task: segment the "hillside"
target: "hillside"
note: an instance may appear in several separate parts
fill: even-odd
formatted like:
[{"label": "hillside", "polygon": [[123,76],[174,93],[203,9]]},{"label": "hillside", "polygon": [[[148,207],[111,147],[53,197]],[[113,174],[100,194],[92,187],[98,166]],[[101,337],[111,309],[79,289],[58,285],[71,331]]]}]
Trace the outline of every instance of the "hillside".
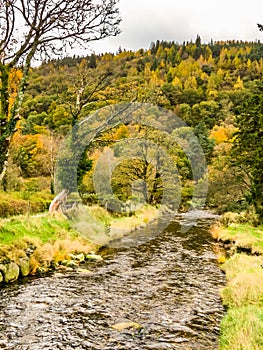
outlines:
[{"label": "hillside", "polygon": [[[233,162],[232,148],[236,132],[247,124],[240,121],[240,116],[248,110],[244,104],[262,93],[263,58],[263,45],[259,42],[247,42],[235,41],[202,43],[198,35],[195,41],[181,44],[174,42],[158,41],[151,44],[149,49],[135,52],[122,50],[115,54],[92,55],[85,57],[67,57],[60,60],[52,60],[32,69],[21,113],[22,118],[14,138],[10,152],[11,163],[4,186],[7,191],[21,190],[37,191],[41,190],[52,191],[55,161],[59,143],[75,123],[102,107],[119,103],[133,101],[147,103],[169,110],[187,123],[194,131],[204,151],[209,169],[209,190],[207,205],[221,212],[229,210],[243,210],[249,206],[255,190],[249,174],[251,170],[250,165],[237,155]],[[123,125],[110,132],[98,135],[97,140],[84,154],[79,165],[78,176],[79,190],[87,202],[97,201],[91,178],[97,160],[106,147],[113,147],[116,154],[116,146],[112,143],[125,137],[134,138],[135,131],[129,126]],[[177,167],[182,185],[182,208],[189,206],[193,189],[193,180],[189,161],[176,145],[171,145],[174,151],[172,156]],[[122,175],[131,171],[131,164],[127,163],[116,170],[117,174],[113,182],[115,194],[119,199],[126,200],[131,196],[131,181]],[[151,204],[159,203],[163,186],[159,184],[159,192],[156,196],[157,169],[155,175],[144,177],[151,189]],[[251,131],[252,138],[246,142],[258,145],[258,152],[262,151],[259,134]],[[137,174],[132,180],[139,179],[146,165],[139,161],[133,166]],[[20,79],[19,70],[14,72],[14,95],[16,79]],[[147,129],[140,133],[145,137]],[[172,120],[169,125],[174,128]]]}]

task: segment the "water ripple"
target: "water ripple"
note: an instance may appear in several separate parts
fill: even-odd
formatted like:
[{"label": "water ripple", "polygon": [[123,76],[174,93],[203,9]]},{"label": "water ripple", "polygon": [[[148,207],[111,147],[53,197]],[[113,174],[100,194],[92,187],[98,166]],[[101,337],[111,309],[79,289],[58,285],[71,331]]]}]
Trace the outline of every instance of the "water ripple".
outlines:
[{"label": "water ripple", "polygon": [[[128,249],[122,245],[118,248],[105,247],[101,252],[105,261],[86,267],[92,271],[90,275],[71,273],[54,275],[36,279],[28,279],[24,284],[20,283],[0,290],[0,348],[26,350],[58,349],[125,350],[170,349],[191,350],[216,350],[220,321],[224,313],[219,296],[219,290],[225,283],[224,276],[218,268],[212,248],[212,240],[207,231],[211,218],[203,218],[200,223],[186,233],[180,232],[180,222],[174,221],[163,233],[152,239]],[[137,322],[141,327],[128,327],[119,332],[111,327],[121,322]]]}]

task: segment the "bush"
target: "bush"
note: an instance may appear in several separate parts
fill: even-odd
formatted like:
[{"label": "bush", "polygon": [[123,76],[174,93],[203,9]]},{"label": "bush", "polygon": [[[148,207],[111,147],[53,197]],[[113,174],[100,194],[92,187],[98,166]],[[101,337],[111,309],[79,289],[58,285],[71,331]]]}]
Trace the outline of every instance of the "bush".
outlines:
[{"label": "bush", "polygon": [[225,226],[227,226],[231,224],[231,223],[242,224],[250,223],[253,226],[258,226],[259,224],[259,220],[257,214],[252,210],[248,211],[246,211],[239,213],[228,212],[223,215],[220,220],[221,223]]},{"label": "bush", "polygon": [[10,193],[0,192],[0,217],[4,218],[16,215],[34,214],[35,213],[43,212],[48,209],[50,203],[52,199],[52,195],[46,193],[40,192],[34,192],[34,193],[26,191],[20,192],[12,192]]}]

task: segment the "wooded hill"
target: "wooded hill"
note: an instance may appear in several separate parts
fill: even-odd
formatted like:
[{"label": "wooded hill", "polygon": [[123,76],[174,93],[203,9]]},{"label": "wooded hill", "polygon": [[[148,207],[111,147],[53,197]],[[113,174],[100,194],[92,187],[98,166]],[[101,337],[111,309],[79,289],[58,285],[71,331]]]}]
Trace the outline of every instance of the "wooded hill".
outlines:
[{"label": "wooded hill", "polygon": [[[258,214],[262,215],[262,194],[259,195],[262,179],[262,149],[263,115],[262,106],[263,46],[260,42],[222,41],[203,44],[198,35],[196,41],[180,44],[175,42],[159,41],[151,44],[149,50],[127,51],[121,49],[115,54],[90,55],[86,57],[68,57],[43,63],[32,70],[23,105],[20,113],[22,117],[17,131],[14,136],[10,153],[11,164],[8,170],[4,186],[6,191],[23,190],[29,187],[31,191],[50,190],[50,181],[53,177],[57,147],[60,141],[78,121],[102,107],[123,102],[146,102],[172,111],[192,128],[197,136],[206,156],[209,169],[209,192],[207,203],[210,207],[218,208],[220,212],[228,210],[243,210],[253,204]],[[123,125],[108,133],[100,135],[97,142],[82,156],[78,173],[79,189],[87,202],[97,201],[92,181],[92,174],[96,160],[106,147],[112,146],[112,142],[126,137],[133,138],[135,131],[129,126]],[[127,200],[131,195],[131,182],[142,177],[149,184],[150,194],[146,199],[153,204],[159,203],[162,191],[162,186],[157,173],[138,160],[136,164],[123,164],[116,170],[112,184],[117,198]],[[192,193],[192,185],[191,170],[187,158],[178,147],[174,145],[174,161],[179,170],[179,175],[183,184],[182,195],[182,207],[188,207]],[[16,93],[16,81],[22,78],[19,70],[14,70],[12,78],[13,97]],[[141,132],[144,136],[147,131],[142,128]]]}]

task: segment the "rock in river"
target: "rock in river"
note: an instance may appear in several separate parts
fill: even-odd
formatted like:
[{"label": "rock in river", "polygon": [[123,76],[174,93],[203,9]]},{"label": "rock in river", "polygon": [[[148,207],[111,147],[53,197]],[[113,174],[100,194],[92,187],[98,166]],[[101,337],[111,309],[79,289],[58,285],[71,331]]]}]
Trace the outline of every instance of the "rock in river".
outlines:
[{"label": "rock in river", "polygon": [[90,261],[102,261],[103,259],[101,256],[96,254],[92,252],[89,252],[91,253],[86,255],[86,259]]},{"label": "rock in river", "polygon": [[118,323],[111,326],[112,329],[119,331],[123,331],[123,330],[132,328],[137,329],[141,329],[142,327],[141,325],[135,322],[120,322],[122,323]]}]

